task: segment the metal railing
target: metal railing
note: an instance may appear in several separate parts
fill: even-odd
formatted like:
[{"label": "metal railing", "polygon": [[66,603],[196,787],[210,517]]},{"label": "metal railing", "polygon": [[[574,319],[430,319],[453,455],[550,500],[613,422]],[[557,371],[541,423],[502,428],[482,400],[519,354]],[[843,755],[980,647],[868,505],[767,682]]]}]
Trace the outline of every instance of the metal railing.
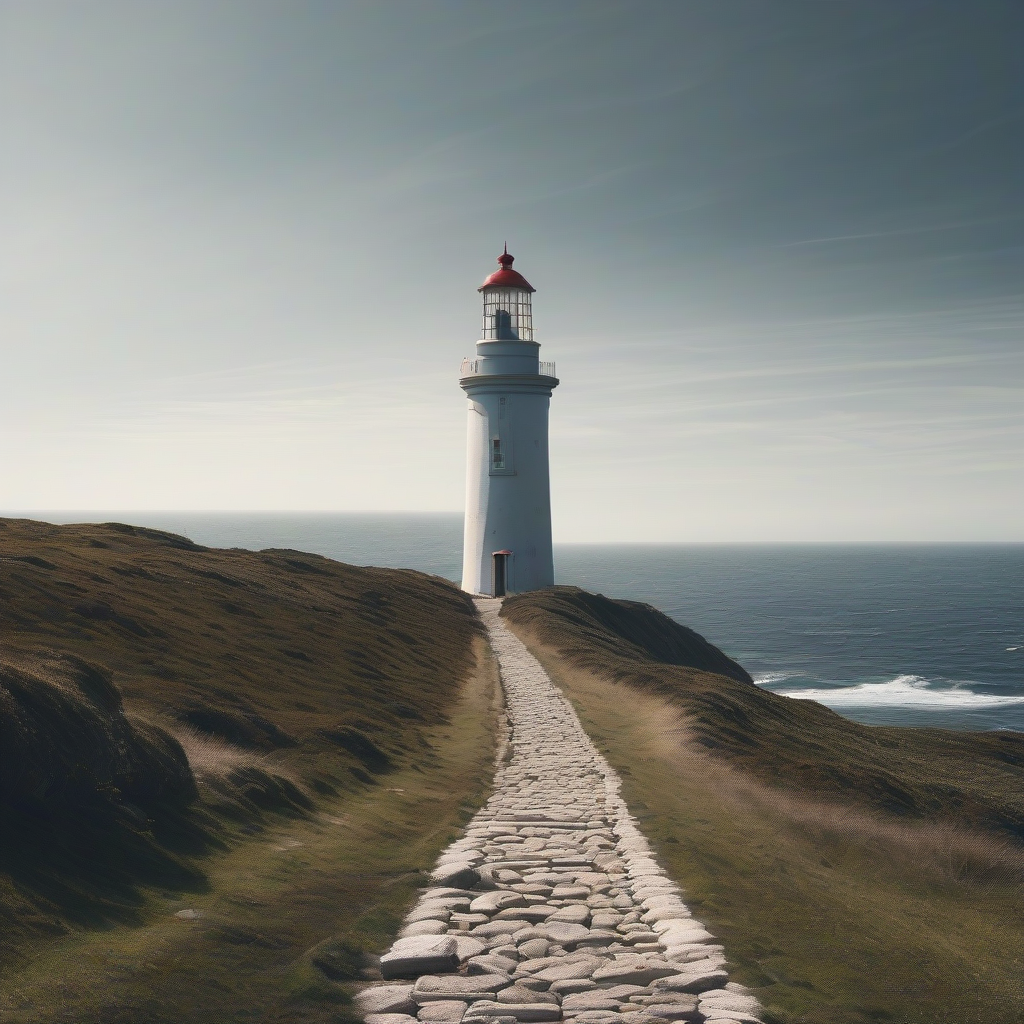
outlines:
[{"label": "metal railing", "polygon": [[[481,360],[475,359],[464,358],[461,365],[460,374],[460,378],[481,374],[480,364]],[[538,374],[543,376],[556,377],[556,365],[554,361],[541,361],[538,365]]]}]

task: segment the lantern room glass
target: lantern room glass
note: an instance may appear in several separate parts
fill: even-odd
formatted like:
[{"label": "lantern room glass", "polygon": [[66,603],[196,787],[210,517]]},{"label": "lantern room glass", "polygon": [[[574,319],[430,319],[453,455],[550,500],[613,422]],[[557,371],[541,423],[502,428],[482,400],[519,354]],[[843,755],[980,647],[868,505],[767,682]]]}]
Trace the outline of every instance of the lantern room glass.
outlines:
[{"label": "lantern room glass", "polygon": [[533,341],[531,293],[520,288],[488,288],[483,293],[483,340],[512,340]]}]

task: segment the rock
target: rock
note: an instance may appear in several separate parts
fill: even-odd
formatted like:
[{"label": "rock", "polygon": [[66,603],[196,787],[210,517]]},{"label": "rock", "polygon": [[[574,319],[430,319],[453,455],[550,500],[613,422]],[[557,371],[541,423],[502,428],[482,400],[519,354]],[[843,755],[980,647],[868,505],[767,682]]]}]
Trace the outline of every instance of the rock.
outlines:
[{"label": "rock", "polygon": [[591,913],[589,907],[578,905],[573,905],[560,908],[553,911],[549,911],[549,920],[553,922],[561,922],[582,925],[586,925],[590,919]]},{"label": "rock", "polygon": [[[449,887],[433,887],[424,891],[421,897],[422,902],[460,898],[467,900],[472,900],[476,894],[469,890]],[[457,909],[453,905],[450,909]]]},{"label": "rock", "polygon": [[536,924],[547,920],[560,911],[546,906],[534,906],[530,907],[522,906],[502,909],[494,915],[494,920],[521,920],[530,924]]},{"label": "rock", "polygon": [[514,979],[517,984],[535,991],[540,991],[547,992],[550,988],[550,983],[541,979],[528,975]]},{"label": "rock", "polygon": [[547,952],[550,945],[549,941],[545,938],[532,938],[522,942],[518,947],[519,951],[524,957],[531,958],[536,958],[543,957]]},{"label": "rock", "polygon": [[539,896],[546,899],[551,895],[552,886],[525,881],[521,883],[513,883],[512,889],[524,895],[528,895]]},{"label": "rock", "polygon": [[373,1013],[363,1016],[364,1024],[415,1024],[416,1018],[410,1015],[401,1013]]},{"label": "rock", "polygon": [[482,924],[486,924],[490,920],[489,915],[483,913],[461,912],[453,912],[449,919],[449,930],[453,931],[457,930],[461,930],[465,931]]},{"label": "rock", "polygon": [[648,1003],[644,1005],[643,1011],[653,1017],[664,1020],[698,1022],[704,1018],[698,1010],[696,1000],[691,1004],[673,1003]]},{"label": "rock", "polygon": [[458,861],[453,863],[438,865],[431,876],[431,880],[438,886],[457,888],[470,889],[480,881],[480,874],[471,863],[464,861]]},{"label": "rock", "polygon": [[600,965],[601,961],[592,959],[578,960],[571,961],[566,958],[563,962],[552,965],[535,972],[534,977],[549,983],[557,981],[582,978],[591,978],[595,971]]},{"label": "rock", "polygon": [[691,944],[712,942],[715,938],[707,930],[701,927],[683,930],[674,929],[660,934],[659,939],[666,948],[671,948]]},{"label": "rock", "polygon": [[504,1003],[524,1004],[529,1003],[549,1003],[558,1004],[558,996],[544,991],[539,991],[529,987],[521,981],[499,992],[497,996],[497,1002]]},{"label": "rock", "polygon": [[553,942],[565,945],[571,945],[589,936],[589,930],[580,924],[556,923],[547,923],[538,929]]},{"label": "rock", "polygon": [[563,1012],[570,1010],[618,1010],[623,1001],[622,999],[611,997],[598,988],[593,990],[564,996],[562,1000]]},{"label": "rock", "polygon": [[658,1024],[666,1019],[655,1015],[645,1010],[640,1010],[624,1012],[620,1014],[620,1021],[624,1024]]},{"label": "rock", "polygon": [[699,1007],[706,1016],[712,1016],[711,1010],[723,1011],[718,1015],[726,1017],[744,1013],[753,1016],[761,1012],[760,1003],[754,997],[726,990],[722,988],[708,991],[701,995],[699,1001]]},{"label": "rock", "polygon": [[622,984],[608,987],[602,990],[606,995],[624,1000],[631,1000],[635,995],[649,994],[649,989],[643,986],[627,984]]},{"label": "rock", "polygon": [[632,984],[642,986],[648,986],[656,979],[677,973],[676,967],[636,963],[620,964],[610,963],[599,968],[591,975],[592,979],[599,984],[605,983],[616,984]]},{"label": "rock", "polygon": [[[447,900],[426,900],[420,902],[405,918],[406,923],[411,923],[419,920],[434,919],[447,921],[456,908],[449,905]],[[455,902],[468,905],[467,899]]]},{"label": "rock", "polygon": [[630,1002],[640,1006],[645,1006],[656,1003],[687,1005],[697,1007],[698,996],[688,993],[654,989],[652,985],[642,992],[631,997]]},{"label": "rock", "polygon": [[[721,1011],[713,1010],[714,1016],[703,1018],[704,1024],[763,1024],[762,1018],[739,1011]],[[723,1015],[728,1013],[728,1017]]]},{"label": "rock", "polygon": [[641,920],[649,925],[669,923],[674,924],[693,921],[688,912],[678,901],[673,901],[672,905],[657,906],[642,915]]},{"label": "rock", "polygon": [[479,877],[473,888],[482,891],[494,890],[498,888],[498,885],[494,878],[492,869],[485,863],[478,866],[477,870]]},{"label": "rock", "polygon": [[485,913],[490,914],[509,907],[522,907],[527,905],[527,900],[523,894],[506,890],[493,890],[477,897],[470,903],[469,910],[474,913]]},{"label": "rock", "polygon": [[555,981],[550,984],[550,991],[564,997],[565,996],[593,990],[597,988],[597,984],[586,978],[578,979],[564,979]]},{"label": "rock", "polygon": [[449,936],[411,936],[398,939],[387,953],[381,957],[380,968],[383,979],[406,977],[414,977],[422,974],[452,972],[459,966],[456,941]]},{"label": "rock", "polygon": [[454,934],[456,935],[452,935],[456,944],[456,951],[459,961],[463,962],[480,955],[483,954],[487,947],[483,942],[469,936]]},{"label": "rock", "polygon": [[482,1016],[489,1016],[508,1015],[521,1022],[539,1022],[560,1021],[562,1016],[560,1007],[554,1004],[546,1003],[509,1004],[483,1000],[473,1004],[469,1009],[464,1020],[476,1019]]},{"label": "rock", "polygon": [[725,985],[728,979],[727,973],[719,967],[710,965],[668,976],[655,980],[651,986],[656,990],[663,990],[699,994],[720,988]]},{"label": "rock", "polygon": [[477,955],[469,959],[467,965],[467,974],[472,975],[511,973],[517,965],[512,961],[502,956],[492,953]]},{"label": "rock", "polygon": [[556,886],[551,894],[551,898],[564,900],[571,899],[577,899],[586,900],[591,894],[591,890],[585,886]]},{"label": "rock", "polygon": [[721,966],[725,961],[723,947],[719,945],[699,943],[680,946],[672,946],[666,950],[665,957],[680,964],[680,970],[690,970],[692,965],[701,963],[706,960],[713,960],[716,966]]},{"label": "rock", "polygon": [[642,923],[646,923],[647,927],[659,934],[664,935],[675,933],[682,935],[707,931],[704,925],[690,917],[681,917],[677,916],[670,919],[652,922],[645,922],[641,919]]},{"label": "rock", "polygon": [[591,1010],[589,1011],[581,1011],[569,1018],[577,1024],[619,1024],[621,1015],[617,1012],[604,1010]]},{"label": "rock", "polygon": [[453,853],[443,853],[437,858],[437,862],[434,866],[434,873],[448,869],[461,867],[466,864],[473,868],[483,860],[483,854],[476,850],[457,850]]},{"label": "rock", "polygon": [[365,988],[355,995],[355,1001],[363,1014],[414,1014],[417,1006],[412,999],[413,984],[398,984],[396,985],[383,985]]},{"label": "rock", "polygon": [[444,999],[471,1002],[482,998],[493,999],[500,990],[512,983],[509,975],[495,973],[482,975],[421,976],[417,981],[412,992],[412,999],[418,1004]]},{"label": "rock", "polygon": [[438,1024],[459,1024],[468,1008],[468,1003],[455,1000],[440,1000],[428,1003],[420,1007],[417,1016],[420,1021],[440,1022]]},{"label": "rock", "polygon": [[442,921],[430,920],[419,920],[403,927],[399,933],[401,937],[432,935],[442,935],[447,933],[448,927],[446,923]]},{"label": "rock", "polygon": [[511,935],[523,928],[523,922],[512,920],[493,920],[483,924],[475,926],[469,932],[475,937],[492,937],[502,935]]}]

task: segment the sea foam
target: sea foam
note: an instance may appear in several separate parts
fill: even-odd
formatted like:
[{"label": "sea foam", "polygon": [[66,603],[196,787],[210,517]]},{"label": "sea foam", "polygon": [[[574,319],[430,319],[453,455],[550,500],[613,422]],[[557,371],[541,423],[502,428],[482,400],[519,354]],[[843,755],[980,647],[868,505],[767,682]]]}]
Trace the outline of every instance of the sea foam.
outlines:
[{"label": "sea foam", "polygon": [[782,690],[775,691],[780,695],[800,699],[814,700],[833,708],[844,708],[888,706],[948,708],[982,708],[1024,704],[1024,695],[1004,695],[980,693],[968,688],[967,682],[937,689],[927,678],[917,675],[901,674],[890,680],[876,683],[863,683],[847,687]]}]

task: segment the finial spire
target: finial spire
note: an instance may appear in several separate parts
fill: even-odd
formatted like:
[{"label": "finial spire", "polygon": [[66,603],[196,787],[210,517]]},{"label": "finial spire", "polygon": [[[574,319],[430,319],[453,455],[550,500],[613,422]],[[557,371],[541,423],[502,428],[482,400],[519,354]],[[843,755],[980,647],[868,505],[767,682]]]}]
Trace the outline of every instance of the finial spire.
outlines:
[{"label": "finial spire", "polygon": [[478,290],[482,291],[489,288],[509,287],[530,292],[535,290],[521,274],[511,268],[515,258],[508,252],[507,241],[503,247],[503,252],[496,258],[500,269],[491,274],[483,283]]}]

